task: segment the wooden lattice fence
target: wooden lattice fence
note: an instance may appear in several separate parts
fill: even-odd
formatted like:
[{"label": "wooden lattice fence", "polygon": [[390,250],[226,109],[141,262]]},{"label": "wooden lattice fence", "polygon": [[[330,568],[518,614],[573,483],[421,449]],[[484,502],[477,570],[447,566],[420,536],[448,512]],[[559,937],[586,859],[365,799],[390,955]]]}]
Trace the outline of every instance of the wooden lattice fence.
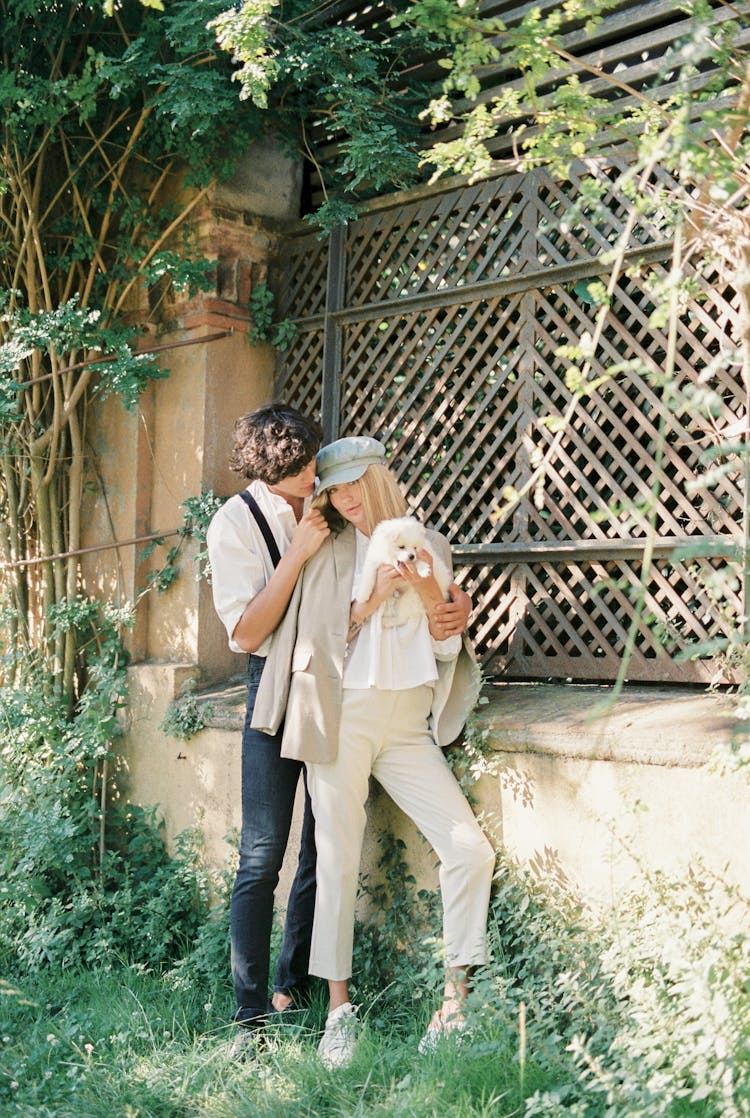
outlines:
[{"label": "wooden lattice fence", "polygon": [[[559,348],[594,330],[595,311],[586,283],[606,275],[600,255],[617,241],[630,208],[616,186],[621,167],[579,166],[565,184],[542,172],[506,175],[474,185],[455,182],[377,200],[364,208],[358,221],[322,240],[308,232],[286,238],[276,269],[281,314],[298,324],[297,340],[281,358],[276,394],[324,417],[327,436],[370,432],[383,440],[414,509],[453,543],[458,576],[476,601],[472,632],[488,672],[523,678],[613,679],[622,660],[646,554],[652,554],[646,604],[629,669],[630,680],[700,682],[717,676],[715,661],[682,659],[693,643],[725,634],[742,611],[739,572],[728,602],[715,603],[708,588],[717,571],[725,570],[741,533],[744,494],[742,471],[690,492],[703,450],[721,437],[719,427],[744,416],[745,403],[739,370],[718,372],[726,412],[715,427],[689,410],[679,415],[665,404],[662,374],[668,346],[666,329],[653,324],[649,283],[669,269],[671,248],[656,227],[636,222],[593,368],[594,377],[620,367],[593,398],[579,403],[547,471],[542,490],[508,509],[501,494],[507,485],[520,489],[555,436],[539,419],[564,414],[573,397]],[[677,338],[676,383],[687,390],[730,341],[736,299],[715,275],[697,275],[700,296],[682,311]],[[581,185],[592,174],[610,184],[604,208],[585,210]],[[654,537],[650,540],[644,516],[655,500]]]}]

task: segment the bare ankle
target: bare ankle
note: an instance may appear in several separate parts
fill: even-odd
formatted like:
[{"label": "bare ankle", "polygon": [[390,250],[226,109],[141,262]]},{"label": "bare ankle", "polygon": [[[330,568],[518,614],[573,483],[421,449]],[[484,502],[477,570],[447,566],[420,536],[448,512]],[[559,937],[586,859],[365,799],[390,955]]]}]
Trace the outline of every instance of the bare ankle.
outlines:
[{"label": "bare ankle", "polygon": [[344,980],[329,980],[329,1013],[350,1001],[348,982]]},{"label": "bare ankle", "polygon": [[437,1015],[444,1021],[447,1022],[453,1019],[458,1019],[463,1017],[464,1013],[464,998],[449,998],[444,1000]]}]

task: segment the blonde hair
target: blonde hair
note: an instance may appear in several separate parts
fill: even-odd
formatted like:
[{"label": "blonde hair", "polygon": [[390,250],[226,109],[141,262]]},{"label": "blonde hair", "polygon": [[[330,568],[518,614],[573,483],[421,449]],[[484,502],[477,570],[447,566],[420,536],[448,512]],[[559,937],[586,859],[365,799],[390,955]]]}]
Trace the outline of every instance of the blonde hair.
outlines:
[{"label": "blonde hair", "polygon": [[[370,465],[358,480],[366,520],[370,533],[381,520],[404,516],[407,511],[406,502],[395,476],[389,467],[378,463]],[[332,531],[340,531],[347,523],[346,519],[336,510],[331,502],[329,490],[324,490],[313,502],[313,506],[321,511]]]}]

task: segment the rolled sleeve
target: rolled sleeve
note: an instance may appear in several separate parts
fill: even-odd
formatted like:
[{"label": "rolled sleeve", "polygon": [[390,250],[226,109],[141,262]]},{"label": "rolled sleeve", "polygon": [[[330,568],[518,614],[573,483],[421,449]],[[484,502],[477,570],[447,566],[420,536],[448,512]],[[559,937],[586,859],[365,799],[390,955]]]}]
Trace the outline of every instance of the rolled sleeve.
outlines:
[{"label": "rolled sleeve", "polygon": [[243,651],[233,639],[233,633],[248,604],[266,585],[268,577],[263,558],[252,545],[253,541],[249,536],[246,510],[240,501],[236,506],[231,500],[216,514],[208,528],[206,539],[211,569],[212,591],[215,610],[226,630],[230,649],[239,653]]}]

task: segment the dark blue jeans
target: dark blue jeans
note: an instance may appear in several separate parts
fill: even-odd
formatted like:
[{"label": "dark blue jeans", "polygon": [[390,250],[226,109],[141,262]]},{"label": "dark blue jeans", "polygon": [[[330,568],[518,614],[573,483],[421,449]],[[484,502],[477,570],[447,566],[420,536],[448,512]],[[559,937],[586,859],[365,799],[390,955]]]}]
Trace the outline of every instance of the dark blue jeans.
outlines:
[{"label": "dark blue jeans", "polygon": [[303,764],[280,757],[280,733],[273,737],[251,728],[250,724],[259,682],[265,662],[263,657],[249,656],[247,704],[242,743],[242,824],[238,867],[232,895],[230,916],[231,962],[237,1005],[235,1021],[261,1025],[269,1009],[268,990],[274,895],[289,836],[295,796],[300,774],[305,782],[305,802],[298,865],[288,901],[282,945],[272,989],[299,996],[307,984],[310,946],[315,900],[315,860],[314,822]]}]

